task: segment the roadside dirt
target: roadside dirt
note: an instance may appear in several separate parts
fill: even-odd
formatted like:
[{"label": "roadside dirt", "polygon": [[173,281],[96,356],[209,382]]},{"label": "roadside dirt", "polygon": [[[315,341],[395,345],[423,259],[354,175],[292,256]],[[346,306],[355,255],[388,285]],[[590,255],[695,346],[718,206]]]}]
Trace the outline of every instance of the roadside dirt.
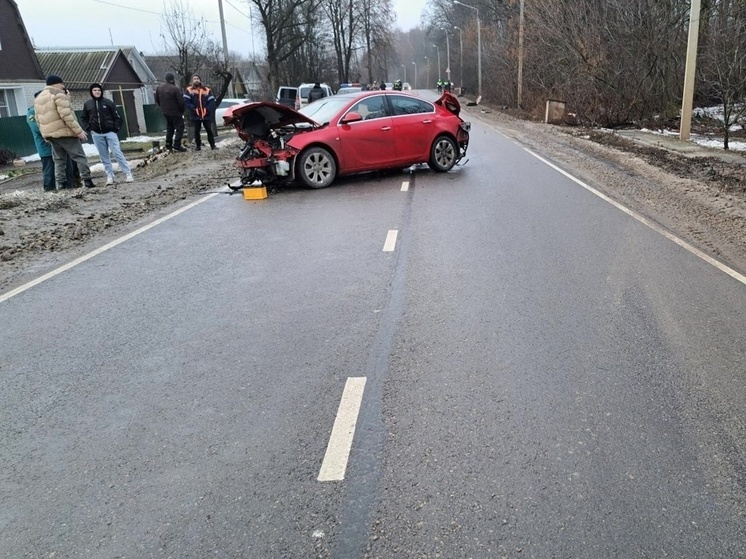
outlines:
[{"label": "roadside dirt", "polygon": [[135,183],[125,183],[123,175],[117,174],[116,185],[105,186],[105,175],[93,173],[96,188],[80,188],[52,193],[42,192],[40,171],[36,170],[0,183],[0,291],[6,290],[57,265],[68,261],[118,232],[129,230],[176,205],[186,203],[198,196],[218,189],[237,180],[239,171],[232,165],[241,141],[236,138],[220,142],[218,150],[203,149],[199,152],[173,153],[163,152],[148,156],[128,157],[131,163],[139,161],[133,171]]},{"label": "roadside dirt", "polygon": [[[741,272],[746,272],[746,156],[743,164],[722,161],[715,157],[692,157],[638,144],[613,134],[572,127],[558,127],[517,119],[497,111],[483,112],[481,108],[469,107],[463,116],[467,119],[482,119],[564,168],[594,187],[669,229],[697,247]],[[219,150],[155,155],[146,158],[133,170],[137,182],[104,186],[102,174],[93,177],[101,186],[94,189],[79,189],[57,193],[42,193],[40,173],[32,173],[0,183],[0,291],[6,291],[63,263],[117,235],[134,228],[177,205],[236,181],[238,174],[233,162],[241,142],[236,138],[221,141]]]}]

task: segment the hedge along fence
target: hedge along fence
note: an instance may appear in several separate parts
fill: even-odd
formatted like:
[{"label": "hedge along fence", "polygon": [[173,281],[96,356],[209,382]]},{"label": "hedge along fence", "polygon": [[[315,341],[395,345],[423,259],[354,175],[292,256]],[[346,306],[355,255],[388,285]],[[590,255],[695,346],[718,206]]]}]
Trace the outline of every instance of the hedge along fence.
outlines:
[{"label": "hedge along fence", "polygon": [[[36,154],[36,148],[31,131],[26,121],[26,115],[13,117],[0,118],[0,149],[5,149],[14,152],[20,157],[30,156]],[[157,105],[145,105],[146,129],[149,134],[166,130],[166,123]],[[126,127],[122,126],[117,137],[122,141],[127,139]],[[117,110],[124,123],[124,116],[123,107],[117,105]],[[77,120],[81,122],[82,109],[76,112]],[[90,136],[89,143],[93,143]]]}]

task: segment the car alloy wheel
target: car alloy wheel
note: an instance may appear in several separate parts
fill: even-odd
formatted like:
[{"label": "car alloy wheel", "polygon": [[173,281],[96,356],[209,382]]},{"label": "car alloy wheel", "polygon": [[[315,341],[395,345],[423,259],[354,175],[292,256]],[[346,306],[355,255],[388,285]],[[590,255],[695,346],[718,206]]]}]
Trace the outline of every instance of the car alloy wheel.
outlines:
[{"label": "car alloy wheel", "polygon": [[325,149],[318,147],[313,147],[302,152],[298,159],[297,175],[304,184],[311,188],[324,188],[329,186],[335,179],[337,170],[335,161],[331,154]]},{"label": "car alloy wheel", "polygon": [[458,155],[458,149],[456,143],[449,136],[439,136],[434,142],[431,148],[431,154],[428,164],[431,169],[437,172],[447,172],[455,165]]}]

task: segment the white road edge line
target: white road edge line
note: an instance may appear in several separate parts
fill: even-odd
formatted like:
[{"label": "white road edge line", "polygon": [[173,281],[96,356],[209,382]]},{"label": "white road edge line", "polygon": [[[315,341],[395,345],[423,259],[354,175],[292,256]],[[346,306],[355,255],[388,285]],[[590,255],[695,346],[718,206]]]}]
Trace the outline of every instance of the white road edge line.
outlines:
[{"label": "white road edge line", "polygon": [[610,198],[552,163],[524,146],[521,146],[525,151],[542,162],[587,190],[615,207],[673,242],[728,275],[745,285],[746,285],[746,276],[718,261],[650,220]]},{"label": "white road edge line", "polygon": [[318,477],[318,481],[340,481],[344,478],[353,440],[360,407],[366,382],[366,377],[349,377],[346,382],[331,434]]},{"label": "white road edge line", "polygon": [[0,303],[5,301],[70,269],[152,228],[157,226],[170,219],[193,208],[219,194],[219,192],[210,194],[201,199],[191,203],[157,220],[84,255],[31,281],[0,296]]},{"label": "white road edge line", "polygon": [[383,252],[394,252],[398,234],[398,230],[389,230],[387,235],[383,249]]},{"label": "white road edge line", "polygon": [[409,181],[404,181],[402,182],[401,191],[403,192],[407,192],[409,189]]}]

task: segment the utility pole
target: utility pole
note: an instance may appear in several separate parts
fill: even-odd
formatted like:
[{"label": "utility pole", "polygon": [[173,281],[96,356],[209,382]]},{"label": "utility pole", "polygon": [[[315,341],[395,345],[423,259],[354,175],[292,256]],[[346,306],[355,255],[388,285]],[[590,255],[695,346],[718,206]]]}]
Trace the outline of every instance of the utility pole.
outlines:
[{"label": "utility pole", "polygon": [[524,54],[524,0],[520,0],[519,23],[519,34],[518,57],[518,74],[517,97],[517,107],[521,109],[522,101],[523,66]]},{"label": "utility pole", "polygon": [[451,80],[450,59],[450,47],[448,31],[444,29],[445,35],[446,35],[447,51],[447,69],[446,67],[447,80],[450,84]]},{"label": "utility pole", "polygon": [[684,86],[680,126],[680,140],[690,140],[692,109],[693,111],[693,99],[696,65],[701,2],[700,0],[691,0],[689,29]]},{"label": "utility pole", "polygon": [[463,95],[463,38],[462,29],[458,26],[454,26],[454,29],[457,29],[459,31],[460,45],[460,79],[459,90]]},{"label": "utility pole", "polygon": [[[224,61],[226,68],[229,72],[231,70],[228,66],[229,62],[227,40],[224,17],[222,0],[218,0],[219,12],[222,36],[224,57]],[[232,98],[235,98],[234,81],[232,78],[229,86],[229,90]]]}]

